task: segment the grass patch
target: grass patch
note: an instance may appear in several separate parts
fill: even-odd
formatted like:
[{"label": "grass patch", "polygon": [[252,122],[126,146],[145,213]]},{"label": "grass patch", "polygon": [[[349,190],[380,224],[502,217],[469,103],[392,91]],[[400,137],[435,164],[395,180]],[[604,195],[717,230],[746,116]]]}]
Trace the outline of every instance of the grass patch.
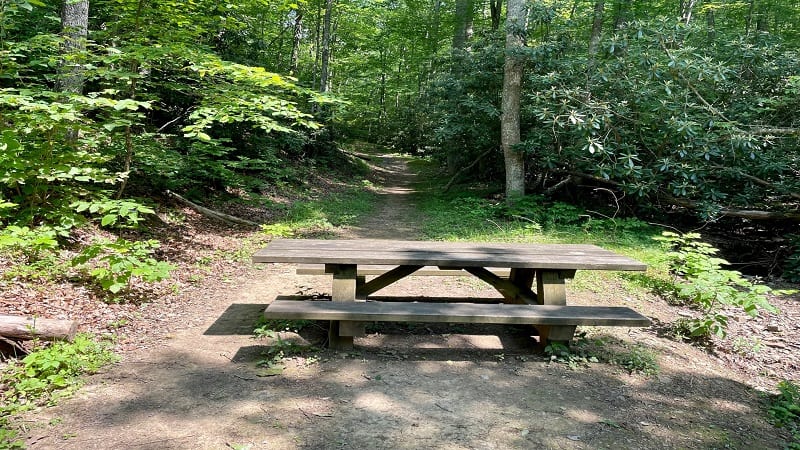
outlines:
[{"label": "grass patch", "polygon": [[296,202],[284,211],[284,218],[274,223],[262,226],[265,233],[278,237],[294,237],[318,235],[324,235],[332,232],[335,228],[355,225],[375,209],[378,199],[377,194],[373,191],[368,183],[362,183],[362,186],[352,187],[343,192],[332,193],[317,199]]}]

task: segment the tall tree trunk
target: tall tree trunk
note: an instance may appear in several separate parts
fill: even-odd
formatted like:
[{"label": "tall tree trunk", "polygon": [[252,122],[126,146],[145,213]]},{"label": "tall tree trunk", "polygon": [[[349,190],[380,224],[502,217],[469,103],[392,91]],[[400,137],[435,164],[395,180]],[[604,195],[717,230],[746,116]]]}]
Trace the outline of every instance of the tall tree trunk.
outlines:
[{"label": "tall tree trunk", "polygon": [[713,44],[716,39],[715,24],[715,12],[714,8],[708,8],[706,12],[707,35],[709,44]]},{"label": "tall tree trunk", "polygon": [[500,25],[502,8],[502,0],[490,0],[491,29],[494,31],[498,30]]},{"label": "tall tree trunk", "polygon": [[507,0],[506,38],[503,89],[502,88],[501,141],[504,157],[506,176],[506,198],[510,203],[517,197],[525,194],[525,172],[524,155],[513,147],[521,142],[520,133],[520,99],[524,62],[521,55],[525,42],[524,38],[527,26],[527,11],[524,0]]},{"label": "tall tree trunk", "polygon": [[322,46],[321,57],[320,82],[319,91],[323,93],[328,92],[330,88],[329,83],[329,69],[331,34],[331,28],[333,5],[334,0],[325,0],[325,13],[323,18],[322,33]]},{"label": "tall tree trunk", "polygon": [[628,15],[630,7],[631,0],[618,0],[615,2],[614,23],[614,30],[619,30],[624,27],[628,20]]},{"label": "tall tree trunk", "polygon": [[[312,77],[312,87],[317,87],[317,79],[319,70],[321,55],[321,39],[322,17],[322,0],[318,0],[317,5],[316,22],[315,27],[314,44],[314,61]],[[312,109],[316,110],[316,105]]]},{"label": "tall tree trunk", "polygon": [[[464,75],[464,51],[472,34],[473,22],[473,0],[456,0],[455,11],[455,23],[453,35],[451,51],[452,57],[452,78],[456,80],[461,80]],[[446,165],[449,174],[454,174],[458,171],[466,156],[463,148],[453,145],[448,148],[446,156]]]},{"label": "tall tree trunk", "polygon": [[64,0],[63,7],[61,14],[62,30],[64,40],[62,49],[63,55],[58,85],[59,91],[79,94],[83,93],[84,75],[81,60],[81,54],[85,51],[88,31],[89,0]]},{"label": "tall tree trunk", "polygon": [[453,37],[452,48],[455,50],[463,50],[466,46],[466,42],[471,38],[473,31],[473,11],[474,9],[472,0],[456,0],[455,11],[455,25]]},{"label": "tall tree trunk", "polygon": [[292,50],[290,60],[289,74],[295,75],[298,68],[299,50],[302,37],[302,22],[303,14],[300,10],[296,11],[293,37]]},{"label": "tall tree trunk", "polygon": [[680,6],[680,15],[681,19],[685,24],[689,24],[691,20],[694,8],[696,4],[696,0],[682,0]]},{"label": "tall tree trunk", "polygon": [[755,0],[750,0],[749,5],[748,12],[745,21],[745,36],[749,36],[754,14],[755,6]]},{"label": "tall tree trunk", "polygon": [[604,10],[604,0],[596,0],[594,7],[592,26],[588,49],[587,80],[591,77],[591,73],[593,72],[596,65],[596,57],[598,53],[602,33],[602,29]]}]

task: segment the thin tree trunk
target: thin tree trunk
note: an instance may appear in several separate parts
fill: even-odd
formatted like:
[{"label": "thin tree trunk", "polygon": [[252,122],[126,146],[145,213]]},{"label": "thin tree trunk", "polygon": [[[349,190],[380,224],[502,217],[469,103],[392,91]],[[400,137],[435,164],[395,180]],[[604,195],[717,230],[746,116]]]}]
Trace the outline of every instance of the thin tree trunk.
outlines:
[{"label": "thin tree trunk", "polygon": [[691,20],[694,8],[696,4],[696,0],[687,0],[681,2],[681,9],[680,13],[681,19],[685,24],[689,24]]},{"label": "thin tree trunk", "polygon": [[749,36],[752,23],[755,6],[755,0],[750,0],[749,5],[748,12],[745,21],[745,36]]},{"label": "thin tree trunk", "polygon": [[524,38],[527,26],[527,13],[524,0],[508,0],[507,5],[505,60],[503,87],[502,91],[501,140],[504,156],[506,176],[506,200],[512,203],[515,198],[525,194],[525,166],[523,153],[516,150],[515,146],[520,143],[520,101],[522,80],[524,65],[520,54],[525,44]]},{"label": "thin tree trunk", "polygon": [[322,45],[321,58],[320,81],[319,91],[325,93],[329,91],[329,67],[330,53],[331,27],[333,7],[334,0],[325,0],[325,11],[322,28]]},{"label": "thin tree trunk", "polygon": [[298,68],[299,50],[302,37],[302,25],[303,13],[300,11],[296,11],[296,15],[294,24],[294,28],[292,48],[289,71],[290,75],[295,75]]},{"label": "thin tree trunk", "polygon": [[78,94],[82,93],[84,81],[84,74],[81,62],[81,54],[85,51],[88,31],[89,0],[64,0],[63,7],[61,14],[63,39],[61,70],[58,86],[60,91]]},{"label": "thin tree trunk", "polygon": [[495,31],[499,29],[500,22],[501,20],[502,0],[490,0],[491,27],[492,30]]},{"label": "thin tree trunk", "polygon": [[[314,61],[312,77],[312,87],[316,87],[319,70],[321,55],[321,38],[322,16],[322,0],[319,0],[317,4],[317,9],[315,30],[314,43],[315,41],[314,50]],[[316,109],[315,105],[312,109]]]},{"label": "thin tree trunk", "polygon": [[716,39],[715,24],[715,11],[713,8],[709,8],[706,12],[707,34],[708,40],[710,44],[714,43]]},{"label": "thin tree trunk", "polygon": [[591,73],[593,72],[596,65],[596,57],[598,53],[602,32],[604,9],[604,0],[596,0],[594,7],[593,19],[588,51],[587,80],[591,77]]},{"label": "thin tree trunk", "polygon": [[473,31],[473,0],[456,0],[455,11],[455,20],[456,20],[453,37],[452,49],[457,50],[463,50],[466,46],[467,41],[471,38]]},{"label": "thin tree trunk", "polygon": [[619,30],[623,28],[627,22],[628,18],[627,19],[631,0],[617,0],[615,3],[614,26],[614,30]]}]

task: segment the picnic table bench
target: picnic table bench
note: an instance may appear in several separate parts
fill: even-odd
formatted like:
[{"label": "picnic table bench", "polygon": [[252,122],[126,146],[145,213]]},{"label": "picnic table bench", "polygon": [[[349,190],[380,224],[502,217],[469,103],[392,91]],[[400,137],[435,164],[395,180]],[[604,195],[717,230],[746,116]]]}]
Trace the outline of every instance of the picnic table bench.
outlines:
[{"label": "picnic table bench", "polygon": [[[266,318],[330,320],[329,343],[330,348],[347,349],[353,346],[353,337],[364,335],[364,321],[530,324],[538,329],[540,346],[548,341],[570,341],[577,325],[616,326],[649,326],[650,320],[627,307],[567,306],[565,280],[575,277],[576,270],[612,270],[641,271],[647,268],[643,263],[592,245],[552,244],[532,244],[367,240],[277,239],[253,255],[255,263],[294,263],[311,266],[298,266],[298,273],[332,274],[331,302],[283,297],[275,298],[265,312]],[[427,275],[474,275],[495,288],[503,296],[499,300],[450,297],[376,297],[376,292],[421,270]],[[375,274],[374,278],[368,281],[365,276]]]}]

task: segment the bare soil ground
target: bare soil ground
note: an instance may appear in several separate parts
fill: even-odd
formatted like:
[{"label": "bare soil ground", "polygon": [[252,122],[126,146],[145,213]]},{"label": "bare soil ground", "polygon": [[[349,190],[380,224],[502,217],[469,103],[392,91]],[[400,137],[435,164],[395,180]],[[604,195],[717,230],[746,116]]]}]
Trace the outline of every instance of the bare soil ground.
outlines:
[{"label": "bare soil ground", "polygon": [[[776,300],[784,314],[734,322],[730,342],[711,352],[665,337],[662,325],[675,319],[682,311],[651,295],[627,293],[616,279],[604,277],[567,286],[570,303],[629,305],[655,320],[649,329],[586,329],[587,336],[603,355],[626,355],[635,347],[655,355],[661,370],[657,375],[630,374],[621,364],[593,363],[569,367],[534,352],[530,329],[519,327],[392,324],[371,328],[350,353],[322,349],[287,358],[282,375],[268,376],[258,364],[273,341],[252,339],[253,324],[272,297],[281,294],[327,292],[331,281],[324,276],[297,276],[292,265],[251,265],[239,249],[246,238],[252,247],[263,243],[248,232],[227,233],[188,213],[174,247],[192,247],[196,253],[182,256],[184,267],[177,275],[175,292],[155,298],[143,305],[87,305],[76,292],[49,293],[47,309],[23,298],[31,289],[9,283],[2,288],[19,300],[2,312],[47,311],[83,320],[85,329],[116,335],[122,361],[91,377],[77,394],[53,407],[39,409],[17,420],[31,449],[339,449],[501,449],[518,448],[585,449],[783,448],[788,436],[765,421],[763,392],[783,377],[797,379],[798,298]],[[384,201],[372,219],[342,232],[342,237],[419,239],[418,220],[410,195],[410,176],[402,158],[386,156],[377,165]],[[407,295],[490,295],[491,289],[469,278],[412,277],[389,288]],[[326,333],[322,326],[312,326],[298,333],[282,333],[283,340],[320,346]],[[208,262],[208,255],[222,251],[229,256],[220,262]]]}]

